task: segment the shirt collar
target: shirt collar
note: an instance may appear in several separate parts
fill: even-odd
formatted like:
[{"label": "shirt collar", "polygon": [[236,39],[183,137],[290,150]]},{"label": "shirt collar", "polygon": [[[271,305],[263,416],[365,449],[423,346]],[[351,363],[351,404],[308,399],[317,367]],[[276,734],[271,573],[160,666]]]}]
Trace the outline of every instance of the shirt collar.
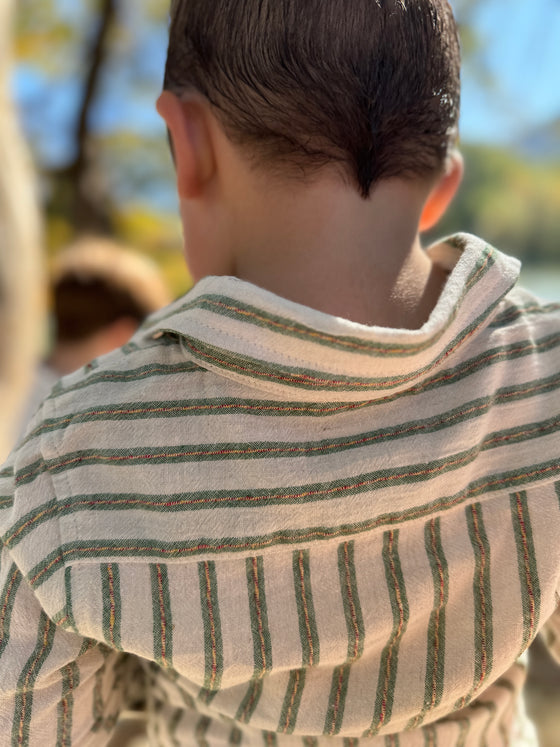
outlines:
[{"label": "shirt collar", "polygon": [[465,234],[459,234],[431,247],[428,251],[434,261],[451,272],[439,300],[426,323],[418,330],[393,329],[364,325],[320,312],[282,298],[268,291],[233,277],[208,277],[199,282],[191,291],[155,317],[146,331],[151,337],[176,336],[187,355],[204,368],[268,392],[275,398],[309,401],[361,401],[376,400],[415,386],[439,368],[453,366],[451,356],[464,348],[480,329],[487,325],[500,302],[517,281],[520,265],[518,261],[501,253],[478,238]]}]

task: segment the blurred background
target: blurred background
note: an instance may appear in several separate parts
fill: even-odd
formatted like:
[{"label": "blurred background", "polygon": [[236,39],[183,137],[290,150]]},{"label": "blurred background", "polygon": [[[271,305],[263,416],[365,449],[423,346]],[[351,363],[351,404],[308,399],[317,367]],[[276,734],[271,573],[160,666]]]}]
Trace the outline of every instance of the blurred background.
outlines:
[{"label": "blurred background", "polygon": [[[0,432],[0,462],[21,426],[21,409],[41,358],[47,355],[52,336],[45,321],[47,273],[63,249],[84,235],[102,235],[134,249],[157,265],[172,297],[187,291],[191,282],[183,260],[173,172],[164,129],[153,106],[161,87],[166,48],[168,0],[0,0],[0,399],[3,411]],[[437,236],[460,230],[476,233],[523,261],[523,282],[546,300],[560,300],[560,0],[451,0],[460,24],[464,55],[461,146],[466,162],[465,182],[457,199],[437,231]],[[559,680],[540,649],[534,653],[530,705],[539,720],[543,745],[560,745]]]},{"label": "blurred background", "polygon": [[[46,213],[45,242],[49,255],[57,251],[79,231],[111,233],[157,259],[176,295],[183,292],[190,283],[180,253],[181,245],[173,177],[163,126],[154,110],[154,101],[160,89],[166,48],[168,0],[17,0],[13,91],[39,174],[41,202]],[[459,197],[438,232],[461,230],[478,233],[505,251],[519,256],[526,266],[528,282],[546,296],[560,296],[559,240],[560,222],[560,0],[454,0],[453,5],[461,26],[464,54],[461,144],[467,163],[466,178]]]}]

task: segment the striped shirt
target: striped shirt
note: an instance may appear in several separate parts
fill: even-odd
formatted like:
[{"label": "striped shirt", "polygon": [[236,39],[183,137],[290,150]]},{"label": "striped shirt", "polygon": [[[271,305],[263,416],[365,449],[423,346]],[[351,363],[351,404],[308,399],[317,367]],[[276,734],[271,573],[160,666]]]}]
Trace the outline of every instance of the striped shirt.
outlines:
[{"label": "striped shirt", "polygon": [[0,743],[18,745],[105,745],[121,710],[144,685],[153,745],[359,746],[387,747],[504,745],[511,742],[525,672],[518,660],[540,629],[546,631],[552,649],[560,656],[560,393],[560,305],[544,306],[516,286],[519,264],[477,239],[462,234],[430,249],[433,259],[451,272],[438,304],[422,329],[411,331],[364,326],[300,306],[232,277],[205,278],[187,295],[156,315],[122,350],[98,360],[58,383],[0,474]]}]

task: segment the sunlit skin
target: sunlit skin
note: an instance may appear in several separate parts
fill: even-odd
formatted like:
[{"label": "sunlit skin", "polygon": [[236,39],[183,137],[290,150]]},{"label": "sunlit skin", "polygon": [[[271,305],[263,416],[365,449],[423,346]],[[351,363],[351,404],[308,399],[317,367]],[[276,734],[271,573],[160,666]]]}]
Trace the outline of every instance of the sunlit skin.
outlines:
[{"label": "sunlit skin", "polygon": [[209,275],[234,275],[298,303],[360,323],[411,329],[419,328],[426,321],[441,292],[446,274],[433,264],[421,246],[419,233],[435,225],[452,199],[462,178],[463,162],[458,152],[451,155],[443,173],[430,179],[393,179],[379,183],[367,200],[334,168],[324,168],[308,179],[296,179],[253,165],[245,151],[230,141],[205,99],[193,94],[180,99],[170,92],[162,93],[157,109],[168,125],[173,145],[187,262],[195,281]]}]

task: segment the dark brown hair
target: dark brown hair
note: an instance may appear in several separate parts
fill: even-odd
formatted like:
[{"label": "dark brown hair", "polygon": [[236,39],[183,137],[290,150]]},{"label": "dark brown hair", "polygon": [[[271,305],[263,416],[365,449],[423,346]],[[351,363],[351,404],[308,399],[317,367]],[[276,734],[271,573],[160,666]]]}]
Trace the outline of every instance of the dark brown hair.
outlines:
[{"label": "dark brown hair", "polygon": [[52,280],[52,307],[58,342],[73,342],[86,339],[120,319],[128,318],[138,325],[150,314],[171,301],[169,292],[157,267],[151,260],[110,240],[97,237],[83,237],[56,257]]},{"label": "dark brown hair", "polygon": [[249,148],[256,161],[267,165],[294,166],[305,174],[328,163],[338,162],[365,198],[378,180],[394,177],[428,176],[440,170],[456,137],[460,92],[460,53],[455,23],[448,0],[173,0],[165,88],[180,95],[184,90],[197,91],[212,103],[230,139]]}]

